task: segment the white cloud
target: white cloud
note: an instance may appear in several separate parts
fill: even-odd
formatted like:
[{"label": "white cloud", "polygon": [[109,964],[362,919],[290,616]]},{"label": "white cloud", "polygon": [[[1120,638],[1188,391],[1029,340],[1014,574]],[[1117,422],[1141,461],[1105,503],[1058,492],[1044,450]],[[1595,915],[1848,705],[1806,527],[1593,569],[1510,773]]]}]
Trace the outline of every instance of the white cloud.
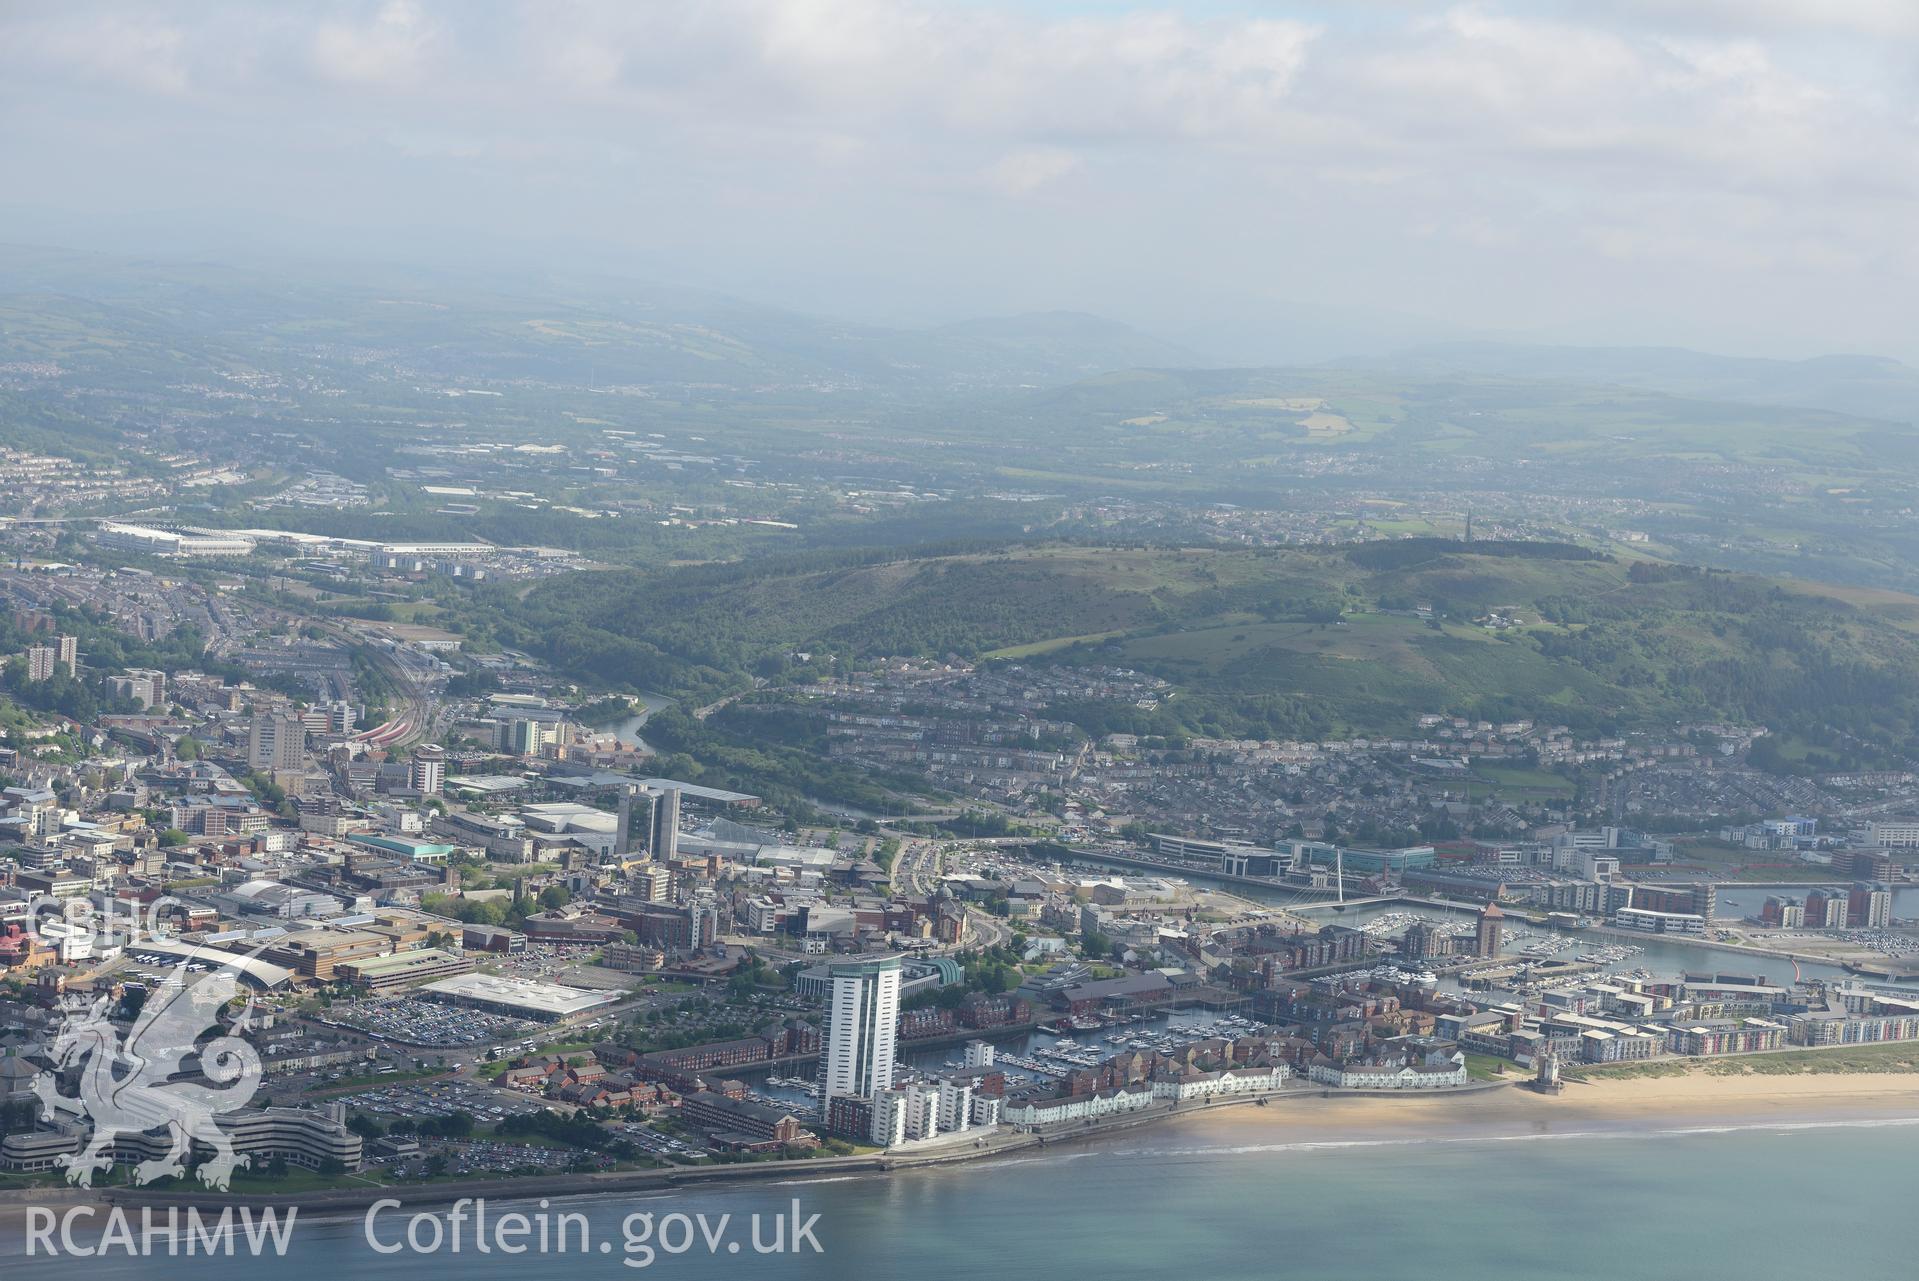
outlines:
[{"label": "white cloud", "polygon": [[[1356,22],[1343,5],[1254,17],[1183,12],[1177,3],[1061,15],[1011,0],[463,0],[263,8],[241,4],[78,0],[58,7],[0,10],[0,131],[30,125],[44,146],[41,171],[19,168],[21,180],[56,191],[81,167],[112,172],[117,166],[164,190],[171,160],[198,183],[222,181],[236,215],[269,217],[276,162],[338,193],[349,210],[355,190],[378,189],[381,214],[408,215],[449,235],[523,234],[528,219],[552,219],[561,238],[652,248],[690,235],[721,262],[726,234],[748,235],[767,254],[844,269],[860,253],[909,252],[916,234],[957,246],[947,270],[954,290],[1025,281],[1020,252],[1049,263],[1094,261],[1083,232],[1096,219],[1119,246],[1154,244],[1135,269],[1163,290],[1197,290],[1270,267],[1298,287],[1386,306],[1411,277],[1505,313],[1537,304],[1544,254],[1553,259],[1554,288],[1599,296],[1617,288],[1622,270],[1667,273],[1688,263],[1688,294],[1672,304],[1703,319],[1717,277],[1760,269],[1781,273],[1804,318],[1866,291],[1911,291],[1919,220],[1919,88],[1909,38],[1919,33],[1919,0],[1620,0],[1619,3],[1416,3],[1368,5]],[[1896,307],[1871,296],[1845,314],[1894,318]],[[726,219],[790,211],[775,229]]]},{"label": "white cloud", "polygon": [[312,38],[313,65],[325,77],[344,82],[402,87],[418,77],[435,29],[415,4],[391,0],[365,21],[331,20],[318,23]]},{"label": "white cloud", "polygon": [[1793,35],[1818,33],[1886,38],[1910,38],[1919,35],[1919,7],[1907,0],[1625,0],[1619,7],[1638,20],[1662,24],[1695,26],[1725,33],[1747,33],[1755,30]]},{"label": "white cloud", "polygon": [[[14,51],[10,61],[23,66],[43,65],[57,68],[85,84],[169,96],[187,93],[192,82],[182,55],[186,37],[181,29],[138,12],[107,14],[85,25],[43,18],[29,19],[13,27],[10,39],[0,38],[0,50],[10,45]],[[0,32],[7,32],[10,25],[0,15]]]},{"label": "white cloud", "polygon": [[1008,153],[995,162],[987,175],[992,186],[1010,195],[1019,196],[1029,195],[1082,167],[1079,158],[1071,152],[1060,148],[1044,147],[1026,147]]}]

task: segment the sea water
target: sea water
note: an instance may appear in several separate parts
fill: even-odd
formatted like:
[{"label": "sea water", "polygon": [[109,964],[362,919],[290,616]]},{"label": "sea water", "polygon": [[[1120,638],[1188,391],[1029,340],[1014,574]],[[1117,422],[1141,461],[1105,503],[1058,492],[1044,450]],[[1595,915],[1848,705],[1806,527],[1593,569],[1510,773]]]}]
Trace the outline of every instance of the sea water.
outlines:
[{"label": "sea water", "polygon": [[[210,1281],[293,1281],[581,1278],[660,1274],[699,1278],[1065,1278],[1364,1278],[1373,1281],[1509,1276],[1618,1280],[1899,1278],[1914,1275],[1913,1205],[1919,1204],[1919,1118],[1630,1132],[1601,1129],[1499,1138],[1451,1136],[1296,1142],[1263,1117],[1258,1124],[1169,1125],[1082,1146],[968,1165],[888,1174],[781,1178],[725,1186],[560,1199],[544,1209],[579,1213],[594,1236],[589,1251],[505,1253],[377,1253],[367,1242],[364,1211],[301,1217],[285,1259],[26,1258],[15,1230],[0,1238],[0,1274],[12,1281],[158,1281],[182,1275]],[[653,1250],[644,1268],[624,1245],[637,1215],[653,1223],[674,1212],[728,1225],[711,1250],[700,1240],[681,1254]],[[811,1215],[818,1248],[764,1255],[743,1240],[749,1217],[784,1218]],[[389,1210],[376,1221],[376,1237],[394,1245],[413,1211]],[[487,1213],[542,1212],[537,1204],[493,1200]]]}]

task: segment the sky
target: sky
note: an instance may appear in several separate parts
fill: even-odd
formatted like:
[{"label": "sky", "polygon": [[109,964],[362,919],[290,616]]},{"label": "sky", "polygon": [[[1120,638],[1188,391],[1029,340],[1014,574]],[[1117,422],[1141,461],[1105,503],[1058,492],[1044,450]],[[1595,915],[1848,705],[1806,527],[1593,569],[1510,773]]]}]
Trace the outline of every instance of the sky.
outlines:
[{"label": "sky", "polygon": [[1281,359],[1315,348],[1452,337],[1690,347],[1790,357],[1851,350],[1919,360],[1919,0],[1678,0],[1144,4],[894,0],[390,1],[272,4],[0,0],[0,240],[150,254],[419,263],[477,274],[559,272],[693,285],[811,312],[911,323],[1050,308],[1095,311],[1234,360]]}]

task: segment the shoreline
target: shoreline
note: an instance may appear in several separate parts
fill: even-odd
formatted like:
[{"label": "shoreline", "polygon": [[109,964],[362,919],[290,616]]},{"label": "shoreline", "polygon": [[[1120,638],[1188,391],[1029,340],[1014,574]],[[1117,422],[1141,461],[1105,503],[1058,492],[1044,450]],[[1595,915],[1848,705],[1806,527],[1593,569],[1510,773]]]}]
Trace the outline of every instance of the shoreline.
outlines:
[{"label": "shoreline", "polygon": [[1599,1078],[1571,1081],[1555,1096],[1499,1082],[1433,1092],[1339,1091],[1309,1088],[1170,1107],[1039,1133],[994,1134],[973,1141],[850,1157],[602,1173],[466,1180],[432,1184],[332,1188],[280,1194],[257,1192],[226,1194],[200,1188],[155,1191],[126,1187],[80,1189],[59,1185],[0,1191],[0,1223],[20,1216],[28,1206],[85,1205],[135,1207],[296,1207],[325,1216],[357,1212],[382,1199],[420,1208],[473,1197],[515,1201],[541,1197],[589,1197],[713,1184],[730,1185],[852,1175],[883,1175],[1098,1144],[1149,1129],[1183,1133],[1218,1151],[1259,1147],[1388,1145],[1396,1143],[1490,1141],[1553,1137],[1617,1137],[1772,1127],[1791,1128],[1919,1120],[1919,1072],[1725,1076],[1699,1070],[1676,1076]]},{"label": "shoreline", "polygon": [[1695,1070],[1682,1076],[1598,1078],[1569,1082],[1557,1096],[1517,1087],[1465,1099],[1426,1095],[1334,1095],[1317,1107],[1298,1109],[1234,1125],[1219,1117],[1194,1118],[1193,1133],[1210,1141],[1235,1140],[1242,1144],[1360,1145],[1429,1142],[1489,1142],[1549,1138],[1653,1136],[1770,1128],[1784,1129],[1903,1122],[1919,1124],[1919,1072],[1725,1076]]}]

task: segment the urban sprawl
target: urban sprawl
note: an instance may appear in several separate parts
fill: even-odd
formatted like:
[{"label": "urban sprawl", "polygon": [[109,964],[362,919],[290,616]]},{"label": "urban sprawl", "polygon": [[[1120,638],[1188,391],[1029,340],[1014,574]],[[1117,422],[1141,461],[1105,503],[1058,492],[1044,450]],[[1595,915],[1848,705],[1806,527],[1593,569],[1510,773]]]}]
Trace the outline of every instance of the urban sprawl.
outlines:
[{"label": "urban sprawl", "polygon": [[[1330,1091],[1545,1089],[1599,1065],[1919,1040],[1919,936],[1893,910],[1919,841],[1919,780],[1900,770],[1783,774],[1754,767],[1763,728],[1710,723],[1584,739],[1565,726],[1412,712],[1398,737],[1286,741],[1093,735],[1045,711],[1072,702],[1149,710],[1179,693],[1163,679],[1109,665],[887,658],[796,687],[772,705],[819,728],[828,760],[923,781],[947,800],[902,814],[790,805],[687,778],[647,742],[641,706],[593,694],[514,650],[467,652],[458,634],[310,609],[244,567],[191,576],[169,562],[280,554],[364,585],[438,575],[538,577],[570,567],[564,554],[472,544],[405,544],[104,521],[90,535],[102,551],[146,556],[149,567],[68,561],[0,571],[13,709],[0,733],[0,1173],[57,1179],[81,1163],[157,1163],[175,1140],[163,1129],[103,1136],[46,1100],[71,1094],[85,1065],[61,1046],[62,1023],[87,1007],[127,1030],[146,1006],[207,972],[234,972],[265,1078],[248,1107],[218,1119],[251,1187],[301,1171],[361,1183],[897,1155],[973,1155],[1201,1107]],[[192,636],[194,653],[169,668],[115,661],[126,647]],[[345,481],[307,498],[352,505]],[[1682,831],[1682,815],[1738,817]]]}]

